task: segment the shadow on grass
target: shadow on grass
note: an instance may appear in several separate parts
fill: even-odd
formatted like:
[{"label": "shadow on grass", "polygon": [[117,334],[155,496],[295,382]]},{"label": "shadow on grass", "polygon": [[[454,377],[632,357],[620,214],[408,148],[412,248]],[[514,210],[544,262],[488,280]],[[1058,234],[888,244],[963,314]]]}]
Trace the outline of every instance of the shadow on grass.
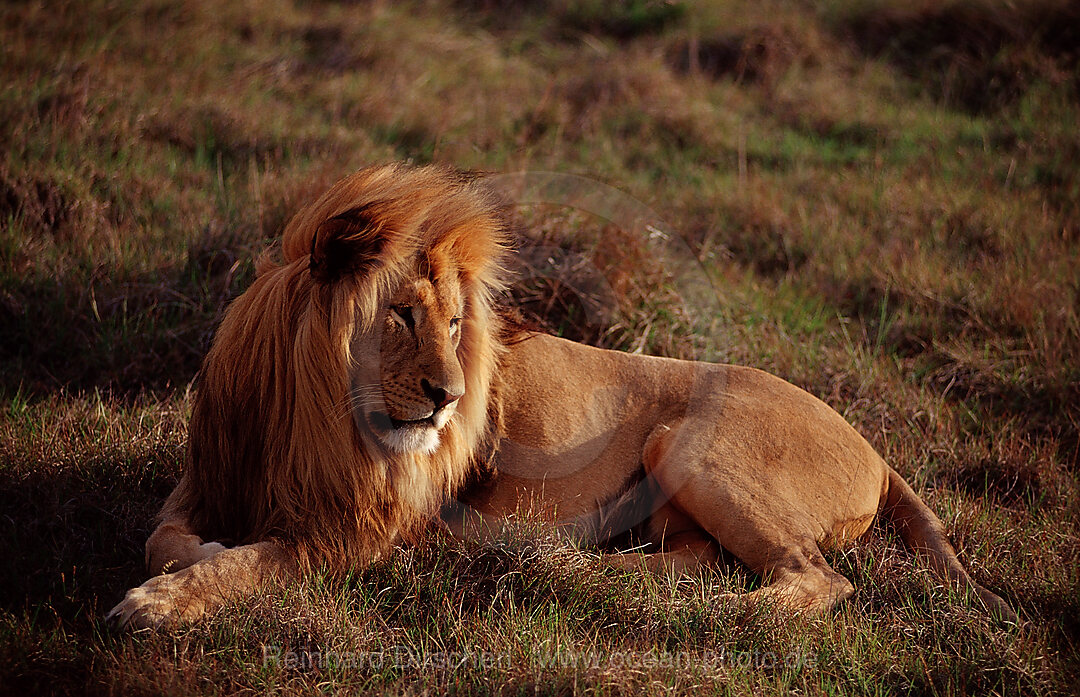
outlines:
[{"label": "shadow on grass", "polygon": [[100,270],[87,273],[77,269],[63,277],[33,276],[0,280],[0,393],[46,394],[59,388],[71,391],[105,389],[128,395],[144,390],[184,386],[194,376],[227,304],[252,280],[255,249],[242,231],[225,231],[208,228],[188,250],[186,260],[179,265],[113,278],[103,276]]},{"label": "shadow on grass", "polygon": [[60,466],[48,461],[0,461],[0,556],[4,561],[0,568],[0,684],[6,694],[86,694],[106,690],[101,678],[112,670],[116,659],[108,652],[114,641],[102,636],[102,617],[112,604],[119,601],[127,589],[145,580],[142,548],[159,505],[173,484],[168,477],[158,476],[143,463],[120,457],[106,458],[83,465]]},{"label": "shadow on grass", "polygon": [[159,506],[174,484],[170,477],[158,476],[152,469],[126,459],[105,459],[87,467],[59,467],[47,462],[7,463],[0,472],[0,510],[4,510],[0,547],[0,555],[6,562],[0,566],[0,608],[13,614],[51,612],[63,621],[83,624],[87,619],[94,620],[107,608],[98,605],[119,599],[127,588],[144,581],[143,548]]},{"label": "shadow on grass", "polygon": [[861,51],[870,56],[884,56],[921,84],[937,101],[975,113],[984,113],[1014,102],[1036,83],[1046,79],[1057,82],[1076,81],[1075,71],[1080,62],[1080,53],[1076,50],[1080,27],[1080,8],[1076,4],[1044,0],[1021,3],[994,3],[968,0],[963,2],[905,5],[881,8],[871,3],[836,22],[837,33],[848,38]]}]

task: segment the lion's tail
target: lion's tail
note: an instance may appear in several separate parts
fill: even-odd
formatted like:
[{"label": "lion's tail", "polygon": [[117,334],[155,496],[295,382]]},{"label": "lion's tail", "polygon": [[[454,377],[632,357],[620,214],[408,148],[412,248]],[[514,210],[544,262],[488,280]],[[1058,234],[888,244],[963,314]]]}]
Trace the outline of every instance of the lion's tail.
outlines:
[{"label": "lion's tail", "polygon": [[958,588],[974,592],[986,606],[990,613],[1007,622],[1018,623],[1019,617],[1003,599],[975,582],[964,569],[947,537],[943,523],[918,496],[903,478],[889,467],[888,486],[882,514],[892,521],[907,544],[918,553],[926,557],[938,574]]}]

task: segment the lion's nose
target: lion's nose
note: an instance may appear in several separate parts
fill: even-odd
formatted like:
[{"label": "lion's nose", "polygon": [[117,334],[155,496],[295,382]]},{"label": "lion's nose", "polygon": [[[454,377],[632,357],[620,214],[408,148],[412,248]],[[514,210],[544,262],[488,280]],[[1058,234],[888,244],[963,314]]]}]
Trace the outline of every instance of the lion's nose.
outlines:
[{"label": "lion's nose", "polygon": [[433,403],[437,411],[458,400],[463,396],[463,392],[451,392],[444,388],[433,386],[426,378],[421,380],[421,387],[425,394]]}]

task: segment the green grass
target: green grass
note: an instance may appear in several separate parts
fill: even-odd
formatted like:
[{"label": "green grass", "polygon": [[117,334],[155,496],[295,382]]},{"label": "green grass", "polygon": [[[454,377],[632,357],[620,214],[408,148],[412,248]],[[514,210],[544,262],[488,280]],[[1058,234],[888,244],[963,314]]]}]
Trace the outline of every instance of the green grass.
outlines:
[{"label": "green grass", "polygon": [[[1079,12],[1065,0],[808,3],[435,0],[402,3],[61,1],[0,6],[0,507],[0,686],[25,693],[362,692],[544,693],[1072,694],[1080,674],[1080,177]],[[584,263],[606,311],[598,313],[576,292],[582,272],[552,270],[515,286],[509,299],[557,333],[609,347],[756,365],[806,387],[843,413],[942,516],[966,566],[1030,620],[1022,629],[1003,629],[943,590],[886,526],[828,558],[856,587],[856,596],[833,616],[794,619],[721,601],[720,594],[760,583],[736,563],[680,582],[618,572],[527,518],[509,538],[484,546],[427,540],[341,582],[315,576],[170,635],[113,634],[100,619],[127,588],[142,581],[142,544],[184,461],[190,383],[226,303],[250,283],[254,259],[298,206],[359,166],[392,159],[442,163],[496,172],[555,171],[602,181],[649,208],[677,235],[683,278],[640,235],[585,212],[535,205],[519,210],[524,247],[557,247]]]}]

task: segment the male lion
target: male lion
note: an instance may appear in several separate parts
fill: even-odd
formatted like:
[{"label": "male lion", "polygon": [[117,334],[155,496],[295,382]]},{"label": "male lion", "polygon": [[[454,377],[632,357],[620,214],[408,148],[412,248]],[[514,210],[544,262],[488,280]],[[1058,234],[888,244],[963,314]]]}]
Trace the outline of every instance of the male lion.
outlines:
[{"label": "male lion", "polygon": [[499,209],[474,179],[437,168],[390,165],[363,170],[337,184],[291,220],[284,233],[280,261],[260,260],[256,282],[230,306],[203,365],[190,423],[190,460],[145,549],[152,579],[130,591],[108,616],[121,624],[147,627],[191,620],[273,578],[289,578],[314,567],[342,569],[366,565],[443,511],[446,523],[459,534],[483,533],[526,500],[540,500],[563,528],[598,543],[630,528],[655,551],[610,556],[620,564],[683,571],[717,560],[723,547],[760,575],[768,584],[750,594],[795,609],[821,613],[854,593],[851,583],[828,566],[818,547],[861,536],[880,512],[893,521],[904,539],[953,585],[974,592],[996,616],[1016,621],[1006,602],[974,582],[961,566],[938,518],[842,417],[812,395],[778,378],[752,368],[640,356],[589,347],[539,333],[509,330],[494,306],[507,239]]}]

